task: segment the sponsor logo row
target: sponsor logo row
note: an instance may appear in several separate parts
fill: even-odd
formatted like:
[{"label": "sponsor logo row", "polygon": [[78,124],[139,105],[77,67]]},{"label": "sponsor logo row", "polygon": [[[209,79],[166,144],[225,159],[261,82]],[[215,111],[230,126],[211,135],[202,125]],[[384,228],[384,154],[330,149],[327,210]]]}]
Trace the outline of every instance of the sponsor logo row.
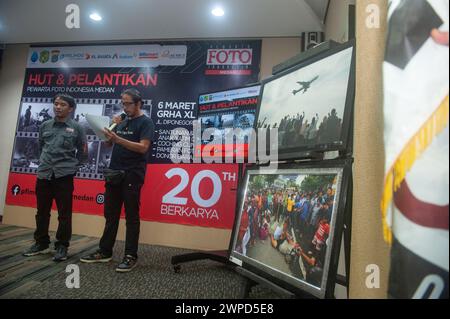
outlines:
[{"label": "sponsor logo row", "polygon": [[[56,63],[59,61],[71,61],[94,60],[147,60],[170,59],[186,59],[186,53],[173,51],[168,49],[149,51],[144,50],[130,53],[123,53],[113,52],[105,53],[75,52],[63,52],[59,49],[45,49],[43,50],[37,50],[32,52],[30,58],[31,63],[36,64]],[[208,49],[207,54],[206,66],[248,66],[252,64],[253,57],[253,53],[252,49]]]}]

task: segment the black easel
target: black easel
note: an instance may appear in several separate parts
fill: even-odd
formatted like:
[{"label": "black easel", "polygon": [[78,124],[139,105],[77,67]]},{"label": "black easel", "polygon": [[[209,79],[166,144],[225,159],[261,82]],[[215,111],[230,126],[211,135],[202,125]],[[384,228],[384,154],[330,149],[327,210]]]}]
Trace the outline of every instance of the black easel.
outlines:
[{"label": "black easel", "polygon": [[[350,268],[351,252],[351,239],[352,217],[352,205],[353,183],[353,175],[351,169],[348,184],[347,193],[345,197],[346,199],[342,226],[341,231],[339,235],[339,240],[335,244],[336,246],[339,245],[339,247],[334,249],[335,255],[331,259],[331,264],[334,263],[334,267],[330,273],[329,277],[333,278],[334,276],[335,279],[327,289],[325,298],[335,298],[334,289],[336,284],[346,287],[347,295],[347,299],[349,296]],[[345,265],[345,276],[337,274],[337,270],[340,256],[340,251],[341,241],[343,237],[344,243]]]},{"label": "black easel", "polygon": [[[327,286],[325,298],[331,299],[335,298],[334,292],[336,283],[347,288],[347,298],[349,291],[350,264],[351,242],[352,204],[352,191],[353,185],[352,174],[350,173],[346,195],[346,199],[343,217],[342,231],[336,234],[336,238],[334,241],[333,253],[331,257],[329,278],[335,278],[335,280],[329,280]],[[182,263],[201,260],[211,260],[222,263],[234,269],[239,274],[247,280],[241,292],[243,299],[248,298],[250,292],[253,287],[259,284],[285,296],[289,299],[309,299],[314,297],[304,292],[299,292],[295,293],[269,280],[231,262],[230,259],[230,254],[232,247],[232,238],[228,250],[206,252],[196,252],[174,256],[170,259],[176,274],[180,272]],[[336,274],[340,257],[342,238],[344,242],[345,266],[345,275]],[[310,163],[323,159],[323,152],[321,157],[316,154],[304,153],[301,160],[290,161],[285,164],[306,161]],[[242,184],[244,176],[244,169],[243,164],[239,164],[238,183],[238,189]],[[269,166],[270,162],[262,165],[258,163],[253,165],[249,165],[246,169],[257,167]],[[344,154],[336,159],[347,158]],[[237,201],[235,206],[239,207],[239,201]]]},{"label": "black easel", "polygon": [[252,288],[253,287],[259,284],[269,288],[274,291],[282,295],[286,295],[288,299],[296,299],[297,297],[295,294],[281,287],[262,277],[241,267],[237,266],[234,270],[242,276],[246,278],[246,283],[242,292],[242,299],[248,298],[248,297]]},{"label": "black easel", "polygon": [[[325,298],[335,298],[334,293],[335,285],[339,284],[347,288],[347,297],[349,292],[350,257],[352,210],[352,189],[353,185],[351,169],[350,170],[348,185],[346,192],[344,211],[341,227],[342,231],[337,233],[337,238],[333,243],[329,275],[332,280],[328,280],[326,291]],[[243,293],[243,298],[247,297],[252,287],[259,284],[286,295],[290,298],[316,298],[307,293],[299,291],[294,293],[269,280],[243,268],[231,262],[230,259],[233,239],[231,239],[228,251],[202,252],[198,252],[181,255],[173,256],[171,260],[175,273],[181,270],[181,263],[199,260],[208,259],[220,262],[232,267],[247,280]],[[299,63],[313,58],[324,52],[334,48],[340,44],[332,41],[327,41],[312,49],[301,53],[285,62],[274,67],[272,71],[273,75],[280,73]],[[319,151],[311,151],[311,152],[284,154],[285,163],[310,163],[322,161],[324,158],[324,153]],[[338,159],[345,160],[352,160],[352,154],[353,136],[350,132],[349,142],[346,149],[339,151],[339,155]],[[339,275],[337,273],[342,238],[344,238],[345,266],[345,276]],[[238,188],[243,180],[243,165],[239,164],[239,179]],[[353,131],[353,122],[351,120],[349,132]],[[259,167],[265,166],[258,163],[247,168],[256,166]],[[238,211],[239,200],[236,200],[237,210]]]}]

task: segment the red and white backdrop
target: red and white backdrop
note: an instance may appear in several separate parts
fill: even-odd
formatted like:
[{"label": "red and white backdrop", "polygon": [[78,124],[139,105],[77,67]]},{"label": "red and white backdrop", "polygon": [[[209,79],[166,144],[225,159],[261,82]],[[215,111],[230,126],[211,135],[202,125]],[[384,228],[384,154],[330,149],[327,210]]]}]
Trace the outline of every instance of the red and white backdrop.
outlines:
[{"label": "red and white backdrop", "polygon": [[260,70],[261,40],[224,41],[188,41],[125,45],[40,47],[30,47],[15,140],[6,200],[7,205],[35,207],[36,201],[34,192],[38,162],[38,128],[41,123],[53,116],[52,97],[59,93],[66,93],[76,97],[77,107],[73,117],[87,130],[89,155],[88,161],[80,170],[75,181],[74,202],[74,212],[97,215],[103,215],[103,169],[109,164],[111,149],[104,146],[89,127],[85,118],[86,114],[113,116],[121,112],[120,94],[123,89],[130,87],[138,89],[144,98],[144,113],[153,119],[156,129],[141,200],[141,220],[228,229],[232,229],[235,211],[238,166],[234,164],[173,164],[170,159],[170,149],[175,141],[170,140],[171,129],[184,128],[192,134],[192,121],[197,119],[199,94],[231,88],[257,82]]},{"label": "red and white backdrop", "polygon": [[[449,56],[448,39],[449,17],[449,2],[444,0],[396,0],[390,2],[389,13],[389,30],[384,68],[385,100],[384,110],[385,116],[385,137],[386,159],[385,186],[382,204],[385,239],[392,244],[391,255],[391,268],[389,282],[389,296],[393,298],[448,298],[449,268],[449,129],[448,125],[449,109]],[[431,36],[434,29],[440,30],[442,39],[438,40]]]}]

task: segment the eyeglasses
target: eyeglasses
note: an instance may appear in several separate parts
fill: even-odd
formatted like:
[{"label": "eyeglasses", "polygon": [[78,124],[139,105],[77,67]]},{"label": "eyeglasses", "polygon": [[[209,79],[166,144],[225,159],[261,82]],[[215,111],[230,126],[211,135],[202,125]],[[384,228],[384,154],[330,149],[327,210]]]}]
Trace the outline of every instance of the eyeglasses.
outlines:
[{"label": "eyeglasses", "polygon": [[131,106],[137,104],[133,102],[122,102],[119,104],[123,107],[126,107]]}]

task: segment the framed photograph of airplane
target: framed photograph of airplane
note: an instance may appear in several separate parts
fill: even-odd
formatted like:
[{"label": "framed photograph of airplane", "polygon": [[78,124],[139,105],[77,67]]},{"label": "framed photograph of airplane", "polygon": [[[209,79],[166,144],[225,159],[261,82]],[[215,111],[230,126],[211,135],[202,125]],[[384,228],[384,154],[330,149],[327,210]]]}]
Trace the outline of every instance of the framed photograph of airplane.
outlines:
[{"label": "framed photograph of airplane", "polygon": [[295,159],[301,157],[301,152],[347,151],[351,149],[350,134],[351,134],[355,85],[355,57],[354,40],[320,54],[285,71],[263,81],[255,126],[258,129],[278,130],[277,143],[272,142],[267,144],[271,152],[278,151],[278,160]]}]

